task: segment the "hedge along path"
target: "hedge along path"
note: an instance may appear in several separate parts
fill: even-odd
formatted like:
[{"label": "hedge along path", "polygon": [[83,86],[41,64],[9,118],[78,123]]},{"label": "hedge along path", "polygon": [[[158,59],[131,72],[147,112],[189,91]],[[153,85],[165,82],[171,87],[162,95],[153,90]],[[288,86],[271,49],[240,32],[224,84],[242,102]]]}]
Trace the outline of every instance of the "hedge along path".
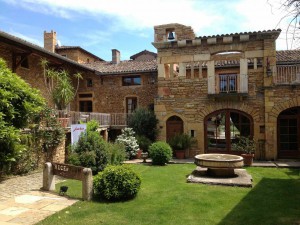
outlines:
[{"label": "hedge along path", "polygon": [[80,180],[82,181],[82,196],[83,200],[87,200],[88,201],[92,200],[93,192],[93,181],[92,170],[89,168],[82,167],[65,164],[47,162],[44,166],[43,175],[43,187],[42,189],[46,191],[54,191],[55,189],[55,175],[58,175],[66,178]]}]

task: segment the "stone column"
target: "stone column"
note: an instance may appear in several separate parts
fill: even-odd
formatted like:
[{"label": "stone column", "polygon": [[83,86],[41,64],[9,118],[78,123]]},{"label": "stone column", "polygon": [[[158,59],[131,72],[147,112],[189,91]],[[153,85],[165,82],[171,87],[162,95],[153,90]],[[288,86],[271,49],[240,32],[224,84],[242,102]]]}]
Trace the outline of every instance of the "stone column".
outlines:
[{"label": "stone column", "polygon": [[83,172],[82,189],[82,194],[83,200],[91,201],[90,200],[92,199],[93,191],[93,181],[92,170],[89,168],[85,168],[84,170],[83,168]]},{"label": "stone column", "polygon": [[50,162],[46,162],[48,163],[45,163],[43,171],[43,185],[42,189],[48,191],[54,191],[55,189],[55,176],[53,174],[53,167],[51,163]]}]

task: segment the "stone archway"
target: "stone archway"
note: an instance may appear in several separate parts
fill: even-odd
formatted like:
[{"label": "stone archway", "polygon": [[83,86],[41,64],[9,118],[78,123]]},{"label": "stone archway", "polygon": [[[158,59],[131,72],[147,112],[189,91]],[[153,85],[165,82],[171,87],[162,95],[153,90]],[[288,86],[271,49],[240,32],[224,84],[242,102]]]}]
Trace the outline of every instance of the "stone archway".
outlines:
[{"label": "stone archway", "polygon": [[290,108],[296,107],[300,107],[300,96],[298,97],[292,98],[289,100],[281,102],[276,102],[276,103],[273,107],[268,110],[267,108],[266,111],[267,117],[265,122],[266,128],[266,143],[265,147],[266,151],[266,158],[269,159],[275,159],[279,157],[284,157],[279,154],[278,141],[278,126],[277,121],[280,114],[282,112]]},{"label": "stone archway", "polygon": [[213,112],[208,115],[204,118],[205,128],[204,130],[205,150],[206,153],[220,153],[239,154],[242,152],[237,152],[232,148],[232,144],[236,142],[240,136],[249,137],[253,138],[253,121],[251,115],[239,110],[233,109],[222,109]]}]

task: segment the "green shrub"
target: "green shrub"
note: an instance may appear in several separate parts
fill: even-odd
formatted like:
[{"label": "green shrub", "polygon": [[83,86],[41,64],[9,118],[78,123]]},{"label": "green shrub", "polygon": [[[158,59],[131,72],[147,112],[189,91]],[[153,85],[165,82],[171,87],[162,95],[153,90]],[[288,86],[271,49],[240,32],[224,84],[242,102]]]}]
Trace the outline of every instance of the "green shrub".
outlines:
[{"label": "green shrub", "polygon": [[152,163],[155,165],[164,165],[167,163],[168,163],[172,156],[172,150],[170,146],[165,142],[160,141],[153,143],[149,148],[149,154],[151,159],[152,157]]},{"label": "green shrub", "polygon": [[119,165],[124,161],[126,157],[125,146],[123,144],[115,143],[108,143],[108,154],[109,162],[107,162],[111,165]]},{"label": "green shrub", "polygon": [[181,133],[183,134],[178,134],[172,137],[168,142],[170,146],[171,146],[173,150],[185,150],[189,148],[195,143],[195,139],[187,134]]},{"label": "green shrub", "polygon": [[143,108],[139,108],[134,111],[134,112],[129,118],[128,125],[135,131],[136,135],[140,136],[144,136],[151,140],[151,141],[155,141],[156,137],[157,137],[158,131],[157,127],[158,121],[153,111]]},{"label": "green shrub", "polygon": [[144,151],[142,152],[148,152],[149,147],[152,143],[150,139],[145,136],[137,136],[136,138],[140,149]]},{"label": "green shrub", "polygon": [[72,146],[72,152],[69,157],[68,162],[80,166],[92,168],[93,174],[95,174],[104,169],[108,163],[108,144],[101,136],[97,131],[97,126],[95,126],[95,121],[87,122],[87,133],[82,133],[77,143]]},{"label": "green shrub", "polygon": [[122,166],[108,166],[104,171],[97,174],[94,178],[93,182],[95,194],[98,194],[102,198],[108,200],[114,201],[131,199],[136,196],[140,188],[141,180],[139,176],[127,166]]}]

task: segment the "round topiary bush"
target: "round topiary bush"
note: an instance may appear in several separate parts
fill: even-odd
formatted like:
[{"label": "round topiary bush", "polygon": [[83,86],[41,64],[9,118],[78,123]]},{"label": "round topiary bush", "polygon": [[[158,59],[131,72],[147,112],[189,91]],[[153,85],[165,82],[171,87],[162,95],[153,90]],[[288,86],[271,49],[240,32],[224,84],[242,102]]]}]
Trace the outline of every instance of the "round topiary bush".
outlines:
[{"label": "round topiary bush", "polygon": [[165,142],[160,141],[153,143],[149,148],[150,159],[151,157],[152,159],[152,164],[157,165],[164,165],[167,163],[168,163],[172,156],[172,150],[169,144],[168,144]]},{"label": "round topiary bush", "polygon": [[98,173],[94,178],[93,182],[95,194],[98,194],[101,198],[114,201],[131,199],[136,196],[140,188],[141,180],[139,176],[132,170],[128,167],[119,165],[117,166],[109,166],[105,168],[103,172]]}]

